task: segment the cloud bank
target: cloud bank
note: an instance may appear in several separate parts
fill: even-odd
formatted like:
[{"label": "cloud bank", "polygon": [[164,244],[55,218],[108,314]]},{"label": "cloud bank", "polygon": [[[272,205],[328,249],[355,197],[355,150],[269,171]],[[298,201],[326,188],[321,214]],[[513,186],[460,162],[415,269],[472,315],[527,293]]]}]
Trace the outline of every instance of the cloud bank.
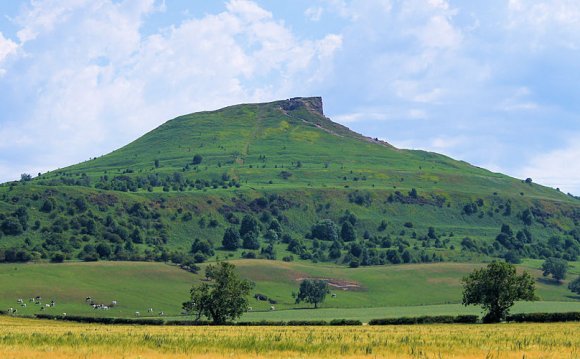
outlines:
[{"label": "cloud bank", "polygon": [[[175,3],[156,0],[33,0],[10,16],[14,31],[0,30],[0,181],[15,179],[23,172],[35,174],[107,153],[173,117],[200,110],[209,110],[236,103],[266,101],[297,96],[324,95],[326,114],[365,135],[382,138],[398,146],[437,151],[477,165],[580,194],[580,169],[572,159],[579,152],[575,140],[580,132],[580,37],[580,2],[572,0],[491,0],[485,3],[462,0],[295,0],[291,5],[271,0],[238,0],[194,4],[176,14]],[[165,25],[156,25],[162,17]]]}]

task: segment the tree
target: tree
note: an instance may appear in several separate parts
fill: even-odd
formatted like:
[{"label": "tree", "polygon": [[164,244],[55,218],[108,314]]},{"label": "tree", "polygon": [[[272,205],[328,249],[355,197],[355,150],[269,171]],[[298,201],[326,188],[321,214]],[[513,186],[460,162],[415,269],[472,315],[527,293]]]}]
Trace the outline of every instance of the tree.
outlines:
[{"label": "tree", "polygon": [[335,241],[339,239],[338,232],[338,228],[336,224],[332,220],[328,219],[323,220],[319,221],[311,227],[312,238],[314,238],[322,240]]},{"label": "tree", "polygon": [[251,232],[255,233],[256,236],[258,236],[260,232],[260,227],[258,222],[253,216],[246,214],[243,218],[241,224],[239,232],[240,236],[243,237],[248,233]]},{"label": "tree", "polygon": [[249,302],[247,298],[254,284],[248,280],[242,279],[234,272],[235,266],[226,262],[222,262],[215,266],[209,265],[206,269],[206,277],[208,281],[192,287],[190,291],[190,296],[191,300],[183,303],[183,308],[186,313],[190,315],[195,315],[197,321],[203,316],[211,319],[214,324],[224,324],[229,320],[233,320],[239,317],[248,310]]},{"label": "tree", "polygon": [[577,277],[577,278],[569,283],[568,288],[573,292],[577,294],[580,294],[580,276]]},{"label": "tree", "polygon": [[568,267],[568,263],[565,260],[557,258],[549,258],[542,264],[543,276],[552,275],[552,278],[560,283],[564,278],[565,279]]},{"label": "tree", "polygon": [[314,307],[317,308],[318,304],[323,302],[328,291],[328,283],[323,280],[316,280],[306,279],[301,282],[300,286],[299,291],[296,297],[296,302],[297,304],[303,301],[307,303],[314,304]]},{"label": "tree", "polygon": [[342,240],[346,242],[355,241],[356,239],[356,232],[354,227],[351,223],[350,221],[344,221],[342,225],[341,232],[340,232]]},{"label": "tree", "polygon": [[198,165],[202,163],[203,157],[199,154],[195,154],[192,160],[192,164],[194,165]]},{"label": "tree", "polygon": [[241,244],[240,237],[239,233],[232,227],[228,227],[225,231],[222,242],[223,247],[227,250],[235,250],[239,248]]},{"label": "tree", "polygon": [[207,240],[205,240],[195,239],[193,243],[192,242],[191,251],[189,251],[193,254],[198,253],[200,253],[207,256],[212,256],[215,254],[212,243]]},{"label": "tree", "polygon": [[532,301],[538,299],[535,295],[535,285],[534,280],[530,274],[526,272],[520,275],[517,275],[515,266],[505,262],[494,261],[485,268],[476,269],[469,275],[462,279],[463,285],[463,305],[480,305],[488,312],[484,317],[484,322],[492,323],[501,321],[509,314],[509,310],[513,305],[515,301],[520,300]]},{"label": "tree", "polygon": [[260,248],[260,243],[258,239],[258,235],[254,232],[247,232],[243,237],[243,248],[252,250],[256,250]]}]

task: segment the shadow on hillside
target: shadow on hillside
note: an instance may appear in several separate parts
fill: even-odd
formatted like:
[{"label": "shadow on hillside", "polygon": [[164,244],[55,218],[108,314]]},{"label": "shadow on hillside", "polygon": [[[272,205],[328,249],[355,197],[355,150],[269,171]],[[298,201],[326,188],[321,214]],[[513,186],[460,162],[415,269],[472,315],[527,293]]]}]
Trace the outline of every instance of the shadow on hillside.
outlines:
[{"label": "shadow on hillside", "polygon": [[559,286],[563,285],[563,283],[549,278],[537,278],[537,282],[541,283],[546,285]]},{"label": "shadow on hillside", "polygon": [[568,295],[564,297],[569,298],[575,300],[579,300],[580,302],[580,295]]}]

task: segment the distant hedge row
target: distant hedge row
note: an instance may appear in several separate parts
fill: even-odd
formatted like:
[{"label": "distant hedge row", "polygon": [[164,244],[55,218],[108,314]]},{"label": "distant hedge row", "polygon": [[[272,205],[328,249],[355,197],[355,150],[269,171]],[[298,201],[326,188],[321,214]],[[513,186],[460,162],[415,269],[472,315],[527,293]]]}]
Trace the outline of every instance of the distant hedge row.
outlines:
[{"label": "distant hedge row", "polygon": [[[178,320],[147,319],[111,318],[76,316],[72,315],[68,316],[45,314],[36,314],[34,318],[43,319],[49,319],[62,320],[85,323],[140,325],[198,326],[208,326],[213,324],[208,321]],[[479,322],[479,317],[476,315],[470,315],[448,316],[432,316],[410,317],[375,319],[369,321],[368,325],[405,325],[428,324],[475,324]],[[238,326],[359,326],[363,324],[360,320],[339,319],[335,319],[330,321],[318,320],[265,321],[229,323],[225,325]],[[565,313],[526,313],[509,315],[506,319],[507,322],[515,322],[519,323],[528,322],[559,322],[580,321],[580,312],[567,312]],[[0,310],[0,314],[6,314],[6,312]]]},{"label": "distant hedge row", "polygon": [[93,317],[79,316],[69,315],[65,316],[61,315],[41,314],[37,314],[34,316],[38,319],[49,319],[69,321],[83,323],[115,324],[121,324],[154,325],[163,325],[164,321],[160,319],[139,319],[121,318],[99,317]]},{"label": "distant hedge row", "polygon": [[368,324],[371,325],[404,325],[427,324],[452,324],[456,323],[469,324],[474,324],[478,322],[479,317],[476,315],[470,315],[448,316],[442,315],[444,316],[432,316],[410,317],[393,318],[375,319],[370,320]]},{"label": "distant hedge row", "polygon": [[[214,325],[208,321],[178,320],[171,320],[165,321],[161,319],[141,319],[119,318],[91,317],[67,315],[68,316],[45,314],[35,314],[36,319],[46,319],[63,320],[84,323],[115,324],[159,325],[182,326],[204,326]],[[357,320],[339,319],[329,321],[319,320],[306,321],[268,321],[229,323],[225,325],[240,326],[329,326],[349,326],[362,325],[361,321]]]},{"label": "distant hedge row", "polygon": [[506,321],[511,322],[516,322],[520,323],[527,322],[535,322],[539,323],[550,322],[559,322],[580,321],[580,312],[565,312],[563,313],[526,313],[509,315],[506,319]]}]

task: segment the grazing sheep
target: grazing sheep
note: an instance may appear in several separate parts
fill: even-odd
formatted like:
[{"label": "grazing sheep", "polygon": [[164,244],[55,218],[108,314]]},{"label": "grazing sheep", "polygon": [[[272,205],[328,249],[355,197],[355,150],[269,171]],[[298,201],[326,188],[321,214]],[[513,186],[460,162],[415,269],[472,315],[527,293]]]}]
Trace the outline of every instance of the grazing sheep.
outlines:
[{"label": "grazing sheep", "polygon": [[254,309],[252,307],[248,307],[248,311],[252,311]]},{"label": "grazing sheep", "polygon": [[113,300],[111,304],[111,306],[116,306],[117,305],[117,301],[115,300]]},{"label": "grazing sheep", "polygon": [[336,294],[334,293],[332,293],[331,296],[332,298],[336,298]]},{"label": "grazing sheep", "polygon": [[140,316],[140,312],[138,311],[136,311],[135,314],[135,316]]},{"label": "grazing sheep", "polygon": [[153,312],[153,308],[148,308],[148,313],[152,313]]},{"label": "grazing sheep", "polygon": [[275,309],[274,305],[273,307],[272,305],[270,308],[271,311],[274,311]]},{"label": "grazing sheep", "polygon": [[159,311],[159,316],[164,316],[165,315],[163,311],[161,311],[160,313]]},{"label": "grazing sheep", "polygon": [[62,313],[62,316],[65,317],[66,317],[67,313]]}]

